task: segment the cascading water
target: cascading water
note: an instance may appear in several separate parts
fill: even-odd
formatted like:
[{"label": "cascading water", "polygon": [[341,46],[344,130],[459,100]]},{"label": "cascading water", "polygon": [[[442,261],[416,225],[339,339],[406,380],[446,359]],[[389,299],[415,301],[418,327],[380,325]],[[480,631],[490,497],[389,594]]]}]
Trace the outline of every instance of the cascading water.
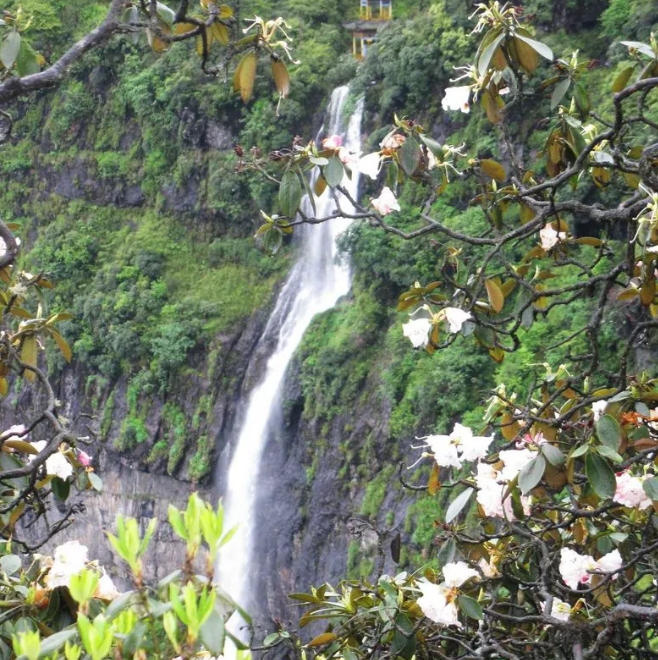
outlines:
[{"label": "cascading water", "polygon": [[[338,218],[322,224],[302,227],[301,255],[280,293],[261,340],[275,345],[260,382],[250,393],[243,422],[230,464],[224,490],[225,530],[239,524],[237,533],[221,553],[218,568],[219,585],[239,604],[248,609],[251,589],[249,565],[252,558],[254,509],[261,456],[267,441],[273,415],[281,400],[281,392],[286,370],[308,326],[315,315],[333,307],[340,297],[349,292],[350,280],[348,266],[337,263],[337,239],[351,223],[348,219]],[[364,100],[358,102],[345,131],[343,127],[343,112],[350,89],[345,85],[334,90],[327,111],[327,119],[320,133],[343,136],[345,148],[356,153],[360,153],[361,123]],[[327,190],[316,202],[317,217],[328,215],[337,209],[331,196]],[[354,198],[358,192],[358,175],[355,171],[351,179],[346,177],[343,184]],[[313,215],[310,200],[304,200],[306,214]],[[345,199],[340,207],[347,211],[353,208]]]}]

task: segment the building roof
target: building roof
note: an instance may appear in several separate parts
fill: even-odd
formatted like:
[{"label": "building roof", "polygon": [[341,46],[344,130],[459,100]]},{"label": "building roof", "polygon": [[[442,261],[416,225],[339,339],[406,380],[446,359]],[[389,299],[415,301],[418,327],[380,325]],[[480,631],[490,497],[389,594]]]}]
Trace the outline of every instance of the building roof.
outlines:
[{"label": "building roof", "polygon": [[363,31],[365,32],[370,31],[375,32],[385,25],[390,21],[386,20],[358,20],[353,22],[343,24],[343,27],[351,31]]}]

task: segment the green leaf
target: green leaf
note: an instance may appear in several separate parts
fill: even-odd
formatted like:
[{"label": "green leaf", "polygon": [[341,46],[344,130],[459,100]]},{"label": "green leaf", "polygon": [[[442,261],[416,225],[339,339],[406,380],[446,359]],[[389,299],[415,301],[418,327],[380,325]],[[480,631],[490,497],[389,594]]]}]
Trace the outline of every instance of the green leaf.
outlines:
[{"label": "green leaf", "polygon": [[645,493],[650,499],[654,501],[658,501],[658,477],[654,476],[643,481],[643,488]]},{"label": "green leaf", "polygon": [[455,539],[451,538],[444,542],[437,554],[437,562],[440,569],[447,564],[453,562],[456,554],[456,544]]},{"label": "green leaf", "polygon": [[105,617],[110,620],[117,616],[121,612],[132,604],[132,600],[136,593],[135,591],[128,591],[121,594],[110,603],[105,611]]},{"label": "green leaf", "polygon": [[574,98],[577,107],[581,114],[581,115],[586,116],[589,114],[590,108],[590,103],[589,96],[583,84],[579,82],[575,84],[574,91]]},{"label": "green leaf", "polygon": [[556,447],[548,443],[541,444],[541,451],[549,462],[555,467],[561,467],[565,462],[566,458],[562,451]]},{"label": "green leaf", "polygon": [[74,628],[70,628],[55,633],[46,638],[42,639],[40,649],[39,658],[47,658],[57,651],[68,641],[72,640],[77,634],[77,630]]},{"label": "green leaf", "polygon": [[0,60],[6,69],[11,69],[15,62],[20,50],[21,42],[21,36],[16,30],[11,30],[4,39],[0,48]]},{"label": "green leaf", "polygon": [[276,642],[280,639],[280,636],[278,632],[276,632],[268,635],[264,638],[263,642],[263,646],[270,646]]},{"label": "green leaf", "polygon": [[474,488],[467,488],[454,499],[448,508],[446,515],[446,523],[449,523],[457,517],[465,507],[474,491]]},{"label": "green leaf", "polygon": [[68,480],[63,480],[55,475],[51,482],[51,487],[53,495],[59,500],[64,501],[68,498],[70,492],[70,488],[71,484]]},{"label": "green leaf", "polygon": [[546,461],[543,455],[538,455],[523,467],[519,474],[518,484],[521,491],[524,495],[531,491],[541,480],[545,470],[546,465]]},{"label": "green leaf", "polygon": [[24,76],[34,74],[40,72],[40,67],[37,54],[26,40],[22,39],[20,44],[20,48],[16,60],[16,69],[19,76]]},{"label": "green leaf", "polygon": [[420,134],[420,138],[425,145],[432,153],[437,159],[442,160],[444,155],[443,148],[440,143],[424,134]]},{"label": "green leaf", "polygon": [[611,497],[615,493],[616,487],[616,480],[614,472],[606,460],[596,454],[589,454],[586,458],[585,465],[586,476],[594,491],[598,496],[604,499]]},{"label": "green leaf", "polygon": [[458,598],[458,604],[461,611],[470,618],[477,620],[483,620],[483,610],[479,603],[474,599],[461,593]]},{"label": "green leaf", "polygon": [[325,180],[332,189],[341,184],[344,176],[344,167],[340,159],[333,155],[329,160],[323,171]]},{"label": "green leaf", "polygon": [[571,84],[571,78],[567,78],[557,83],[553,91],[551,98],[551,110],[558,106],[566,94]]},{"label": "green leaf", "polygon": [[297,172],[288,169],[284,174],[281,180],[278,197],[280,207],[282,214],[290,218],[294,217],[300,205],[302,196],[302,187]]},{"label": "green leaf", "polygon": [[599,455],[612,461],[619,464],[623,462],[623,458],[615,451],[609,447],[604,445],[599,445],[596,449]]},{"label": "green leaf", "polygon": [[410,136],[408,136],[402,146],[399,153],[401,167],[407,175],[411,177],[416,170],[420,161],[422,154],[418,143]]},{"label": "green leaf", "polygon": [[200,640],[207,650],[214,656],[219,656],[223,652],[225,635],[224,619],[215,608],[200,629]]},{"label": "green leaf", "polygon": [[89,480],[89,481],[94,489],[99,492],[102,492],[103,487],[103,483],[101,479],[95,472],[90,472],[86,474]]},{"label": "green leaf", "polygon": [[515,36],[530,46],[538,53],[547,60],[552,61],[554,60],[554,56],[552,50],[546,45],[542,43],[524,35],[517,31]]},{"label": "green leaf", "polygon": [[601,416],[596,423],[596,432],[598,437],[602,444],[616,451],[619,449],[622,441],[622,431],[617,419],[610,415],[605,414]]},{"label": "green leaf", "polygon": [[480,76],[484,76],[488,68],[492,58],[496,50],[506,35],[502,33],[492,40],[483,51],[478,61],[478,71]]},{"label": "green leaf", "polygon": [[588,452],[590,448],[589,444],[584,444],[577,447],[570,453],[569,457],[572,458],[576,458],[582,456]]},{"label": "green leaf", "polygon": [[0,569],[9,576],[15,573],[20,569],[22,564],[19,556],[11,554],[0,557]]}]

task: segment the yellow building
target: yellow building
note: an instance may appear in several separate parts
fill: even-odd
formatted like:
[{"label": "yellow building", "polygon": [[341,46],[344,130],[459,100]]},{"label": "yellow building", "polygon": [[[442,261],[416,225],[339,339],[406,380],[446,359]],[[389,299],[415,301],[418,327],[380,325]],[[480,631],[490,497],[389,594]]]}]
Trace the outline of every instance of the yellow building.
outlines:
[{"label": "yellow building", "polygon": [[353,38],[353,54],[356,59],[361,60],[366,57],[369,48],[375,40],[377,32],[383,23],[392,19],[392,0],[359,0],[359,20],[353,23],[345,24],[346,29],[351,31]]}]

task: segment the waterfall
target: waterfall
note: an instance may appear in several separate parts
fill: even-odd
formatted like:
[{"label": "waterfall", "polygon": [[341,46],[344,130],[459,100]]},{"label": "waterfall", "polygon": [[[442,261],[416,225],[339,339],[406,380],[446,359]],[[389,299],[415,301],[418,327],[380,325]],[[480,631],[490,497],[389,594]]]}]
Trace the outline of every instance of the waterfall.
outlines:
[{"label": "waterfall", "polygon": [[[261,457],[271,429],[271,419],[280,402],[286,370],[314,315],[333,307],[341,296],[349,293],[350,277],[348,266],[337,262],[337,239],[351,223],[348,219],[337,218],[326,223],[301,227],[301,253],[280,293],[260,341],[274,346],[258,385],[250,392],[243,421],[237,437],[224,488],[225,530],[239,524],[238,532],[221,551],[218,568],[218,580],[223,590],[227,592],[243,607],[249,608],[251,589],[249,565],[252,559],[256,493]],[[361,124],[364,100],[359,100],[345,130],[343,127],[343,112],[349,92],[347,85],[333,90],[321,135],[342,135],[346,149],[360,153]],[[316,202],[317,216],[325,216],[336,210],[328,190]],[[343,184],[354,198],[358,192],[358,175],[355,171],[352,178],[345,177]],[[304,212],[313,215],[310,200],[304,199]],[[340,207],[352,210],[346,199]]]}]

